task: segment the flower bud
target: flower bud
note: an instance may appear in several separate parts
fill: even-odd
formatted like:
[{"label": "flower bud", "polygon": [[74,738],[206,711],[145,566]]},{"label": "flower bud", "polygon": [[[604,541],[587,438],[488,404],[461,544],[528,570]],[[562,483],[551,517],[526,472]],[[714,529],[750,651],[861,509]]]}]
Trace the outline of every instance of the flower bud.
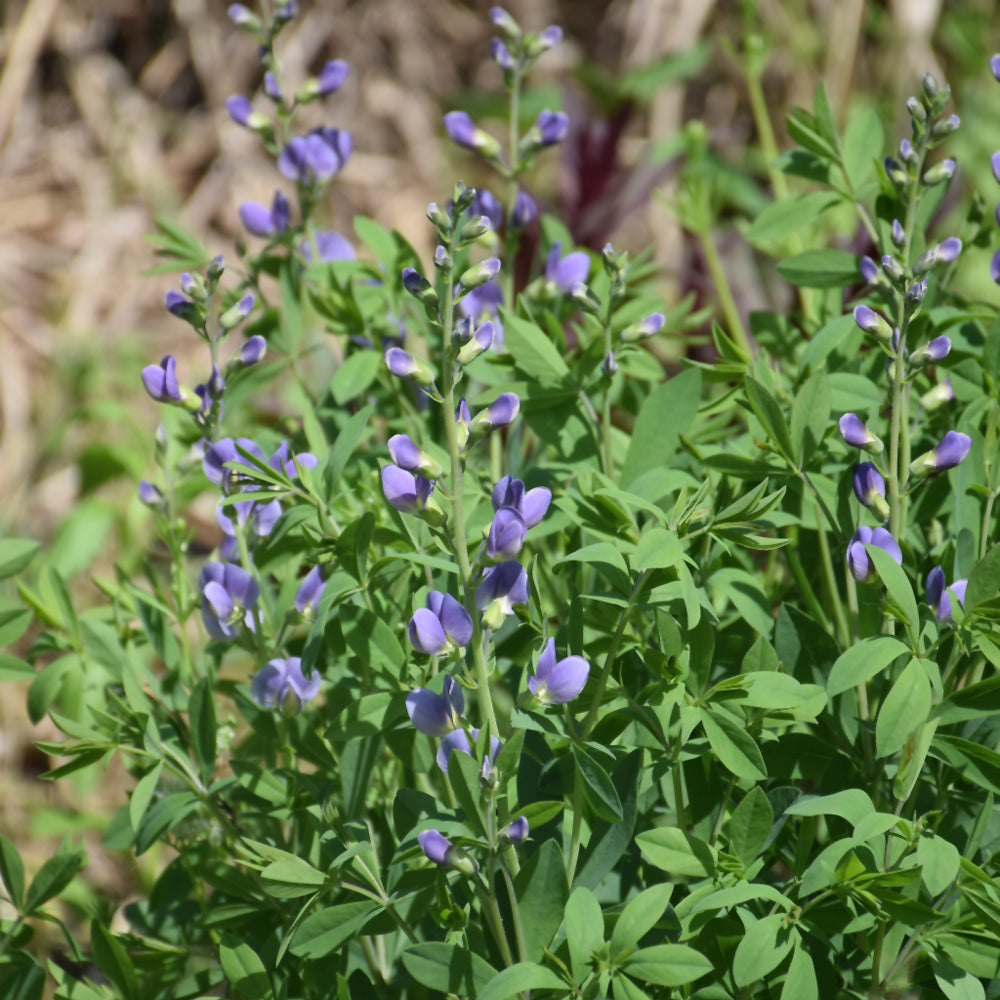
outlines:
[{"label": "flower bud", "polygon": [[457,355],[458,364],[467,365],[489,349],[493,343],[495,332],[495,325],[490,321],[486,321],[477,328],[469,341],[462,346]]},{"label": "flower bud", "polygon": [[929,102],[933,102],[940,94],[940,88],[934,76],[928,72],[923,74],[921,81],[922,89],[925,96]]},{"label": "flower bud", "polygon": [[905,273],[902,267],[896,259],[890,255],[884,255],[881,260],[881,264],[883,271],[891,281],[898,284],[905,279]]},{"label": "flower bud", "polygon": [[890,343],[892,338],[892,328],[885,319],[869,307],[863,304],[856,306],[854,312],[854,318],[856,323],[863,331],[872,335],[882,343]]},{"label": "flower bud", "polygon": [[962,241],[954,236],[945,240],[935,248],[935,252],[937,259],[946,263],[951,263],[957,259],[962,249]]},{"label": "flower bud", "polygon": [[966,458],[971,448],[972,441],[969,436],[959,432],[949,431],[938,445],[930,451],[925,453],[912,462],[909,467],[911,475],[917,478],[924,478],[956,467]]},{"label": "flower bud", "polygon": [[910,165],[917,161],[918,155],[910,140],[905,138],[901,140],[899,147],[899,154],[901,159],[905,164]]},{"label": "flower bud", "polygon": [[309,80],[296,92],[295,98],[297,103],[306,103],[318,97],[326,96],[338,90],[345,82],[349,74],[349,64],[342,60],[330,60],[324,66],[317,77]]},{"label": "flower bud", "polygon": [[[927,290],[927,280],[923,280],[912,284],[906,289],[904,297],[907,302],[913,305],[918,305],[922,302]],[[897,346],[894,341],[894,347]]]},{"label": "flower bud", "polygon": [[263,81],[263,90],[266,96],[275,103],[279,105],[283,103],[283,95],[278,80],[273,72],[269,71],[265,73]]},{"label": "flower bud", "polygon": [[905,242],[905,233],[901,224],[898,219],[894,219],[891,228],[891,240],[896,247],[902,247]]},{"label": "flower bud", "polygon": [[872,511],[883,521],[887,520],[891,512],[885,497],[885,481],[873,463],[867,462],[855,466],[853,473],[853,488],[856,497],[861,504]]},{"label": "flower bud", "polygon": [[520,845],[527,839],[529,832],[529,825],[527,819],[522,815],[509,824],[504,831],[500,835],[510,843],[516,845]]},{"label": "flower bud", "polygon": [[247,294],[222,314],[219,319],[220,328],[223,333],[227,333],[238,325],[249,316],[256,300],[252,294]]},{"label": "flower bud", "polygon": [[180,285],[183,292],[193,300],[203,304],[207,298],[207,288],[204,279],[198,274],[193,274],[186,272],[180,276]]},{"label": "flower bud", "polygon": [[601,312],[601,302],[584,282],[580,281],[571,284],[568,290],[571,298],[583,311],[595,316],[599,316]]},{"label": "flower bud", "polygon": [[511,227],[515,230],[520,230],[525,228],[533,222],[538,216],[538,209],[533,199],[523,190],[518,190],[510,220]]},{"label": "flower bud", "polygon": [[906,171],[891,157],[886,157],[884,161],[884,166],[886,174],[891,182],[898,187],[905,187],[909,179]]},{"label": "flower bud", "polygon": [[416,298],[428,309],[436,310],[439,306],[439,299],[430,282],[414,268],[408,267],[401,272],[402,283],[405,290]]},{"label": "flower bud", "polygon": [[915,124],[920,125],[924,124],[927,118],[927,114],[925,109],[921,103],[916,97],[911,96],[906,103],[906,107]]},{"label": "flower bud", "polygon": [[492,225],[488,217],[483,214],[463,222],[456,235],[455,244],[457,248],[466,247],[493,229]]},{"label": "flower bud", "polygon": [[434,373],[427,363],[420,359],[415,358],[401,348],[395,347],[385,352],[384,356],[386,364],[392,374],[399,378],[412,382],[421,387],[431,387],[434,383]]},{"label": "flower bud", "polygon": [[498,258],[492,257],[478,263],[465,270],[459,279],[459,283],[464,291],[469,291],[494,279],[499,272],[501,264]]},{"label": "flower bud", "polygon": [[884,446],[881,440],[870,431],[854,413],[847,413],[839,419],[838,426],[843,440],[849,445],[863,450],[872,455],[878,455],[883,452]]},{"label": "flower bud", "polygon": [[234,359],[235,362],[243,366],[250,366],[257,363],[265,356],[267,345],[266,339],[259,335],[254,335],[248,339]]},{"label": "flower bud", "polygon": [[453,264],[453,259],[451,255],[443,245],[439,244],[435,249],[434,256],[434,264],[439,270],[450,271]]},{"label": "flower bud", "polygon": [[151,509],[164,512],[166,504],[164,496],[160,490],[153,484],[145,480],[141,480],[138,485],[137,490],[138,500]]},{"label": "flower bud", "polygon": [[995,79],[1000,83],[1000,54],[994,54],[990,60],[990,69]]},{"label": "flower bud", "polygon": [[455,143],[478,153],[488,160],[499,160],[501,149],[499,142],[485,131],[477,127],[466,112],[454,111],[444,115],[444,123],[447,134]]},{"label": "flower bud", "polygon": [[514,63],[513,59],[508,48],[500,39],[494,38],[491,42],[490,54],[492,59],[499,65],[502,70],[507,71],[513,69]]},{"label": "flower bud", "polygon": [[520,37],[522,32],[520,27],[516,21],[509,13],[499,6],[494,6],[489,13],[490,19],[494,26],[505,39],[509,42],[516,42]]},{"label": "flower bud", "polygon": [[428,219],[443,236],[450,231],[451,221],[447,213],[441,206],[434,202],[428,205],[426,214]]},{"label": "flower bud", "polygon": [[469,427],[469,440],[475,440],[495,430],[508,425],[513,422],[519,411],[520,399],[515,393],[502,393],[486,408],[478,413],[472,420]]},{"label": "flower bud", "polygon": [[609,378],[618,372],[618,364],[616,360],[614,352],[610,351],[606,355],[602,363],[601,369],[604,376]]},{"label": "flower bud", "polygon": [[958,115],[952,114],[951,116],[936,123],[933,127],[931,133],[931,139],[940,140],[954,132],[960,127],[960,119]]},{"label": "flower bud", "polygon": [[936,363],[944,359],[951,350],[952,344],[947,336],[941,335],[922,347],[907,358],[912,371],[932,363]]},{"label": "flower bud", "polygon": [[859,261],[859,271],[864,281],[868,284],[876,284],[880,282],[881,278],[881,273],[873,259],[864,255]]},{"label": "flower bud", "polygon": [[227,13],[231,21],[237,26],[256,30],[260,29],[261,25],[259,18],[255,15],[245,6],[241,4],[233,4],[228,7]]},{"label": "flower bud", "polygon": [[666,319],[663,314],[657,312],[651,314],[637,323],[631,324],[621,332],[621,342],[626,343],[631,343],[654,336],[660,332]]},{"label": "flower bud", "polygon": [[214,289],[225,270],[225,259],[221,254],[212,259],[208,267],[206,273],[210,291]]},{"label": "flower bud", "polygon": [[944,381],[935,386],[923,395],[919,401],[922,408],[929,412],[933,411],[950,402],[955,399],[954,392],[949,378],[946,378]]},{"label": "flower bud", "polygon": [[956,167],[955,161],[951,159],[946,159],[936,164],[925,172],[921,179],[921,183],[925,186],[929,187],[950,180],[954,174]]},{"label": "flower bud", "polygon": [[913,264],[913,272],[916,277],[921,277],[932,269],[936,261],[936,256],[933,250],[928,250],[919,257]]},{"label": "flower bud", "polygon": [[424,452],[406,435],[398,434],[390,438],[387,444],[390,455],[394,464],[411,473],[417,473],[431,480],[438,479],[442,474],[442,467],[438,462]]}]

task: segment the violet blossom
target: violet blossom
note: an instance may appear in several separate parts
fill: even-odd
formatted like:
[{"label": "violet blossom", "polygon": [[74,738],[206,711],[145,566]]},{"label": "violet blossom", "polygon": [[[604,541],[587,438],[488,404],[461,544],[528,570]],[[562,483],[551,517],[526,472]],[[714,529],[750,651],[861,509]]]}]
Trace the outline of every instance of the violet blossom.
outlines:
[{"label": "violet blossom", "polygon": [[587,660],[580,656],[572,655],[556,662],[555,643],[551,637],[547,642],[537,662],[535,674],[528,679],[528,687],[532,695],[539,701],[547,705],[565,704],[573,700],[582,692],[589,674],[590,666]]},{"label": "violet blossom", "polygon": [[280,191],[276,191],[270,208],[257,202],[247,201],[240,204],[238,211],[245,228],[254,235],[261,237],[269,237],[282,232],[288,227],[291,217],[291,209],[287,197]]},{"label": "violet blossom", "polygon": [[467,611],[458,600],[449,594],[431,590],[426,597],[426,607],[417,609],[411,618],[408,628],[408,637],[415,650],[430,656],[448,655],[466,645],[472,637],[473,623]]},{"label": "violet blossom", "polygon": [[299,656],[286,659],[272,659],[251,679],[251,694],[255,702],[262,708],[279,708],[283,715],[289,716],[298,714],[306,703],[316,696],[321,686],[321,678],[314,670],[308,680],[304,677]]},{"label": "violet blossom", "polygon": [[858,582],[865,582],[872,578],[875,572],[874,566],[865,547],[866,543],[875,545],[887,552],[897,564],[902,565],[902,552],[897,542],[886,529],[879,527],[872,529],[866,526],[860,526],[852,537],[847,550],[847,560],[852,573]]},{"label": "violet blossom", "polygon": [[208,563],[203,567],[199,579],[199,586],[201,590],[201,610],[203,622],[210,636],[216,639],[232,639],[238,637],[242,623],[251,631],[255,629],[252,609],[259,597],[259,585],[252,575],[236,565],[219,563]]},{"label": "violet blossom", "polygon": [[950,587],[946,587],[944,571],[940,566],[935,566],[927,576],[925,588],[928,604],[935,613],[939,624],[953,621],[952,607],[950,598],[953,594],[960,606],[964,608],[965,597],[968,584],[968,579],[961,579],[954,582]]},{"label": "violet blossom", "polygon": [[446,675],[443,684],[443,693],[439,695],[425,688],[416,688],[407,695],[406,708],[412,724],[419,732],[435,738],[444,737],[459,726],[464,708],[464,695],[461,687],[452,676]]},{"label": "violet blossom", "polygon": [[958,466],[968,455],[972,442],[971,437],[961,432],[949,431],[936,447],[920,456],[909,465],[911,475],[917,478],[922,478],[942,472]]},{"label": "violet blossom", "polygon": [[299,184],[309,186],[324,183],[342,170],[352,151],[352,137],[347,131],[333,128],[316,128],[306,135],[293,138],[284,148],[278,158],[278,168],[285,177]]}]

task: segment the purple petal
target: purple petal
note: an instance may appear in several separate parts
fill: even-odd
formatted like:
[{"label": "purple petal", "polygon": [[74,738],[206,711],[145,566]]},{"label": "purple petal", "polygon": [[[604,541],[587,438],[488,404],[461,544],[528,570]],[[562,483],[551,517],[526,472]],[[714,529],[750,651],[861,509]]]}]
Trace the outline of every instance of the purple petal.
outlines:
[{"label": "purple petal", "polygon": [[517,845],[521,844],[527,839],[529,832],[529,825],[527,819],[522,815],[510,823],[503,832],[503,836],[511,843]]},{"label": "purple petal", "polygon": [[971,448],[971,437],[962,433],[953,431],[949,431],[934,450],[934,463],[937,470],[942,471],[956,467],[965,459]]},{"label": "purple petal", "polygon": [[467,611],[458,600],[451,595],[436,591],[431,591],[427,597],[427,606],[440,622],[448,638],[457,646],[461,647],[467,645],[473,634],[473,623]]},{"label": "purple petal", "polygon": [[321,97],[334,92],[344,84],[349,74],[349,66],[344,60],[331,60],[325,64],[318,77],[318,92]]},{"label": "purple petal", "polygon": [[552,495],[551,490],[546,487],[535,487],[524,494],[520,510],[526,524],[529,529],[537,525],[544,517],[551,503]]},{"label": "purple petal", "polygon": [[234,95],[225,100],[225,106],[227,111],[234,122],[245,127],[248,123],[253,110],[250,102],[244,95]]},{"label": "purple petal", "polygon": [[304,614],[308,611],[315,611],[321,599],[325,585],[319,567],[317,566],[312,568],[303,580],[297,591],[295,601],[295,608],[300,614]]},{"label": "purple petal", "polygon": [[432,737],[444,737],[455,729],[455,719],[448,699],[425,688],[417,688],[407,696],[405,705],[412,724],[419,732]]},{"label": "purple petal", "polygon": [[432,656],[438,656],[448,648],[449,641],[442,624],[436,615],[430,610],[426,608],[416,609],[410,620],[408,628],[408,634],[410,642],[419,652]]},{"label": "purple petal", "polygon": [[886,551],[893,559],[897,564],[902,565],[902,553],[899,545],[889,532],[889,531],[881,527],[877,527],[871,531],[871,543]]},{"label": "purple petal", "polygon": [[[994,255],[991,261],[990,268],[991,277],[994,283],[1000,284],[1000,249]],[[998,218],[1000,218],[1000,204],[998,204]]]},{"label": "purple petal", "polygon": [[420,450],[412,440],[406,434],[397,434],[390,438],[387,444],[388,450],[394,464],[410,472],[417,472],[423,463],[423,459]]},{"label": "purple petal", "polygon": [[444,774],[448,775],[448,762],[452,752],[457,751],[472,755],[475,741],[478,737],[479,729],[472,730],[470,744],[470,735],[461,729],[456,729],[444,736],[439,745],[436,755],[436,762]]},{"label": "purple petal", "polygon": [[928,604],[933,610],[937,611],[941,603],[941,599],[945,592],[945,575],[941,566],[935,566],[926,577],[925,590]]},{"label": "purple petal", "polygon": [[251,233],[260,237],[267,237],[273,234],[275,228],[272,216],[272,211],[265,206],[257,202],[247,201],[240,205],[238,211],[244,227]]},{"label": "purple petal", "polygon": [[278,704],[285,682],[286,671],[284,661],[280,660],[272,660],[259,670],[253,677],[251,681],[251,695],[254,701],[262,708],[273,708]]},{"label": "purple petal", "polygon": [[546,643],[536,665],[535,676],[540,682],[546,683],[556,663],[555,643],[552,637]]},{"label": "purple petal", "polygon": [[847,444],[857,448],[863,448],[868,441],[868,432],[863,422],[853,413],[848,413],[841,417],[838,426],[843,439]]},{"label": "purple petal", "polygon": [[449,856],[452,850],[452,843],[438,831],[433,829],[419,833],[417,839],[420,847],[426,857],[435,864],[444,866],[449,864]]},{"label": "purple petal", "polygon": [[466,112],[454,111],[444,115],[444,126],[449,137],[458,144],[468,148],[473,148],[475,143],[475,134],[476,128],[470,117]]},{"label": "purple petal", "polygon": [[390,505],[402,512],[412,512],[417,506],[418,499],[417,492],[417,480],[411,473],[394,465],[389,465],[382,468],[381,475],[383,492]]},{"label": "purple petal", "polygon": [[565,704],[575,699],[582,691],[588,678],[590,667],[589,663],[582,656],[569,656],[557,662],[551,671],[545,684],[544,698],[539,699],[551,704]]},{"label": "purple petal", "polygon": [[519,513],[512,508],[506,507],[495,513],[487,538],[487,552],[490,559],[510,560],[515,559],[520,552],[527,535],[527,525]]}]

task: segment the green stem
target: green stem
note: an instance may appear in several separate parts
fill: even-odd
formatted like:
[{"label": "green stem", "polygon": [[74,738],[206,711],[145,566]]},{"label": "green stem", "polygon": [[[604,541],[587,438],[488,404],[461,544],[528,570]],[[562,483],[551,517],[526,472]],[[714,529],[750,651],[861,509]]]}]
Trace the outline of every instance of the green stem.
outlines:
[{"label": "green stem", "polygon": [[704,228],[699,227],[696,233],[723,313],[732,338],[748,357],[753,357],[754,352],[738,311],[727,277],[710,232],[710,227],[706,219]]},{"label": "green stem", "polygon": [[567,865],[567,882],[572,885],[579,857],[582,826],[582,819],[583,797],[582,782],[578,770],[574,768],[573,814],[572,825],[570,854]]}]

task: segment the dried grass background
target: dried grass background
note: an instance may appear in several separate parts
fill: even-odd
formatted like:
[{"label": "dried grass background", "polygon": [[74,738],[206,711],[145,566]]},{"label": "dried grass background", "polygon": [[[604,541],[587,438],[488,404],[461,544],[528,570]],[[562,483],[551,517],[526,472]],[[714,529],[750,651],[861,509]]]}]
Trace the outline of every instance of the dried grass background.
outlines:
[{"label": "dried grass background", "polygon": [[[179,219],[214,251],[231,254],[238,231],[237,205],[244,200],[269,201],[278,176],[253,135],[232,125],[222,106],[227,95],[254,92],[261,74],[252,42],[226,18],[226,4],[217,0],[4,0],[0,5],[0,532],[48,539],[81,497],[78,455],[102,434],[153,433],[157,408],[143,395],[138,370],[168,351],[184,352],[190,331],[162,309],[170,277],[141,275],[155,260],[144,239],[159,212]],[[498,71],[488,58],[488,4],[423,0],[302,0],[300,16],[280,36],[284,62],[295,80],[335,57],[351,62],[350,81],[322,110],[327,122],[353,131],[356,152],[329,196],[328,218],[349,234],[352,215],[366,213],[427,251],[430,238],[424,206],[447,196],[454,179],[479,177],[468,156],[442,142],[441,116],[467,88],[498,89]],[[662,89],[646,112],[631,119],[618,150],[621,169],[591,228],[634,251],[651,242],[664,272],[664,295],[705,282],[699,260],[666,210],[647,197],[658,176],[649,164],[650,142],[671,135],[692,117],[706,121],[714,146],[737,151],[756,141],[737,64],[724,45],[739,46],[741,20],[736,0],[510,0],[509,9],[528,28],[562,24],[567,40],[538,64],[533,80],[564,88],[566,108],[598,131],[603,127],[573,74],[584,64],[618,74],[708,37],[714,52],[705,71],[690,83]],[[825,77],[838,112],[858,89],[897,97],[925,69],[938,69],[931,42],[941,13],[939,0],[894,0],[886,5],[853,0],[759,0],[758,14],[774,46],[765,85],[778,131],[789,104],[809,104],[817,78]],[[38,783],[47,762],[32,755],[30,742],[44,735],[24,721],[20,700],[7,690],[0,704],[0,829],[27,849],[33,820],[48,805],[106,816],[123,801],[121,780],[107,781],[104,792]],[[142,874],[93,854],[88,882],[113,901],[125,898]],[[573,196],[572,148],[558,154],[539,194],[554,209]],[[101,487],[111,504],[133,503],[134,478],[122,477]],[[722,252],[738,273],[746,252],[738,239],[725,238]],[[130,427],[102,407],[110,401],[129,412]],[[45,844],[28,851],[32,870],[45,857]]]}]

